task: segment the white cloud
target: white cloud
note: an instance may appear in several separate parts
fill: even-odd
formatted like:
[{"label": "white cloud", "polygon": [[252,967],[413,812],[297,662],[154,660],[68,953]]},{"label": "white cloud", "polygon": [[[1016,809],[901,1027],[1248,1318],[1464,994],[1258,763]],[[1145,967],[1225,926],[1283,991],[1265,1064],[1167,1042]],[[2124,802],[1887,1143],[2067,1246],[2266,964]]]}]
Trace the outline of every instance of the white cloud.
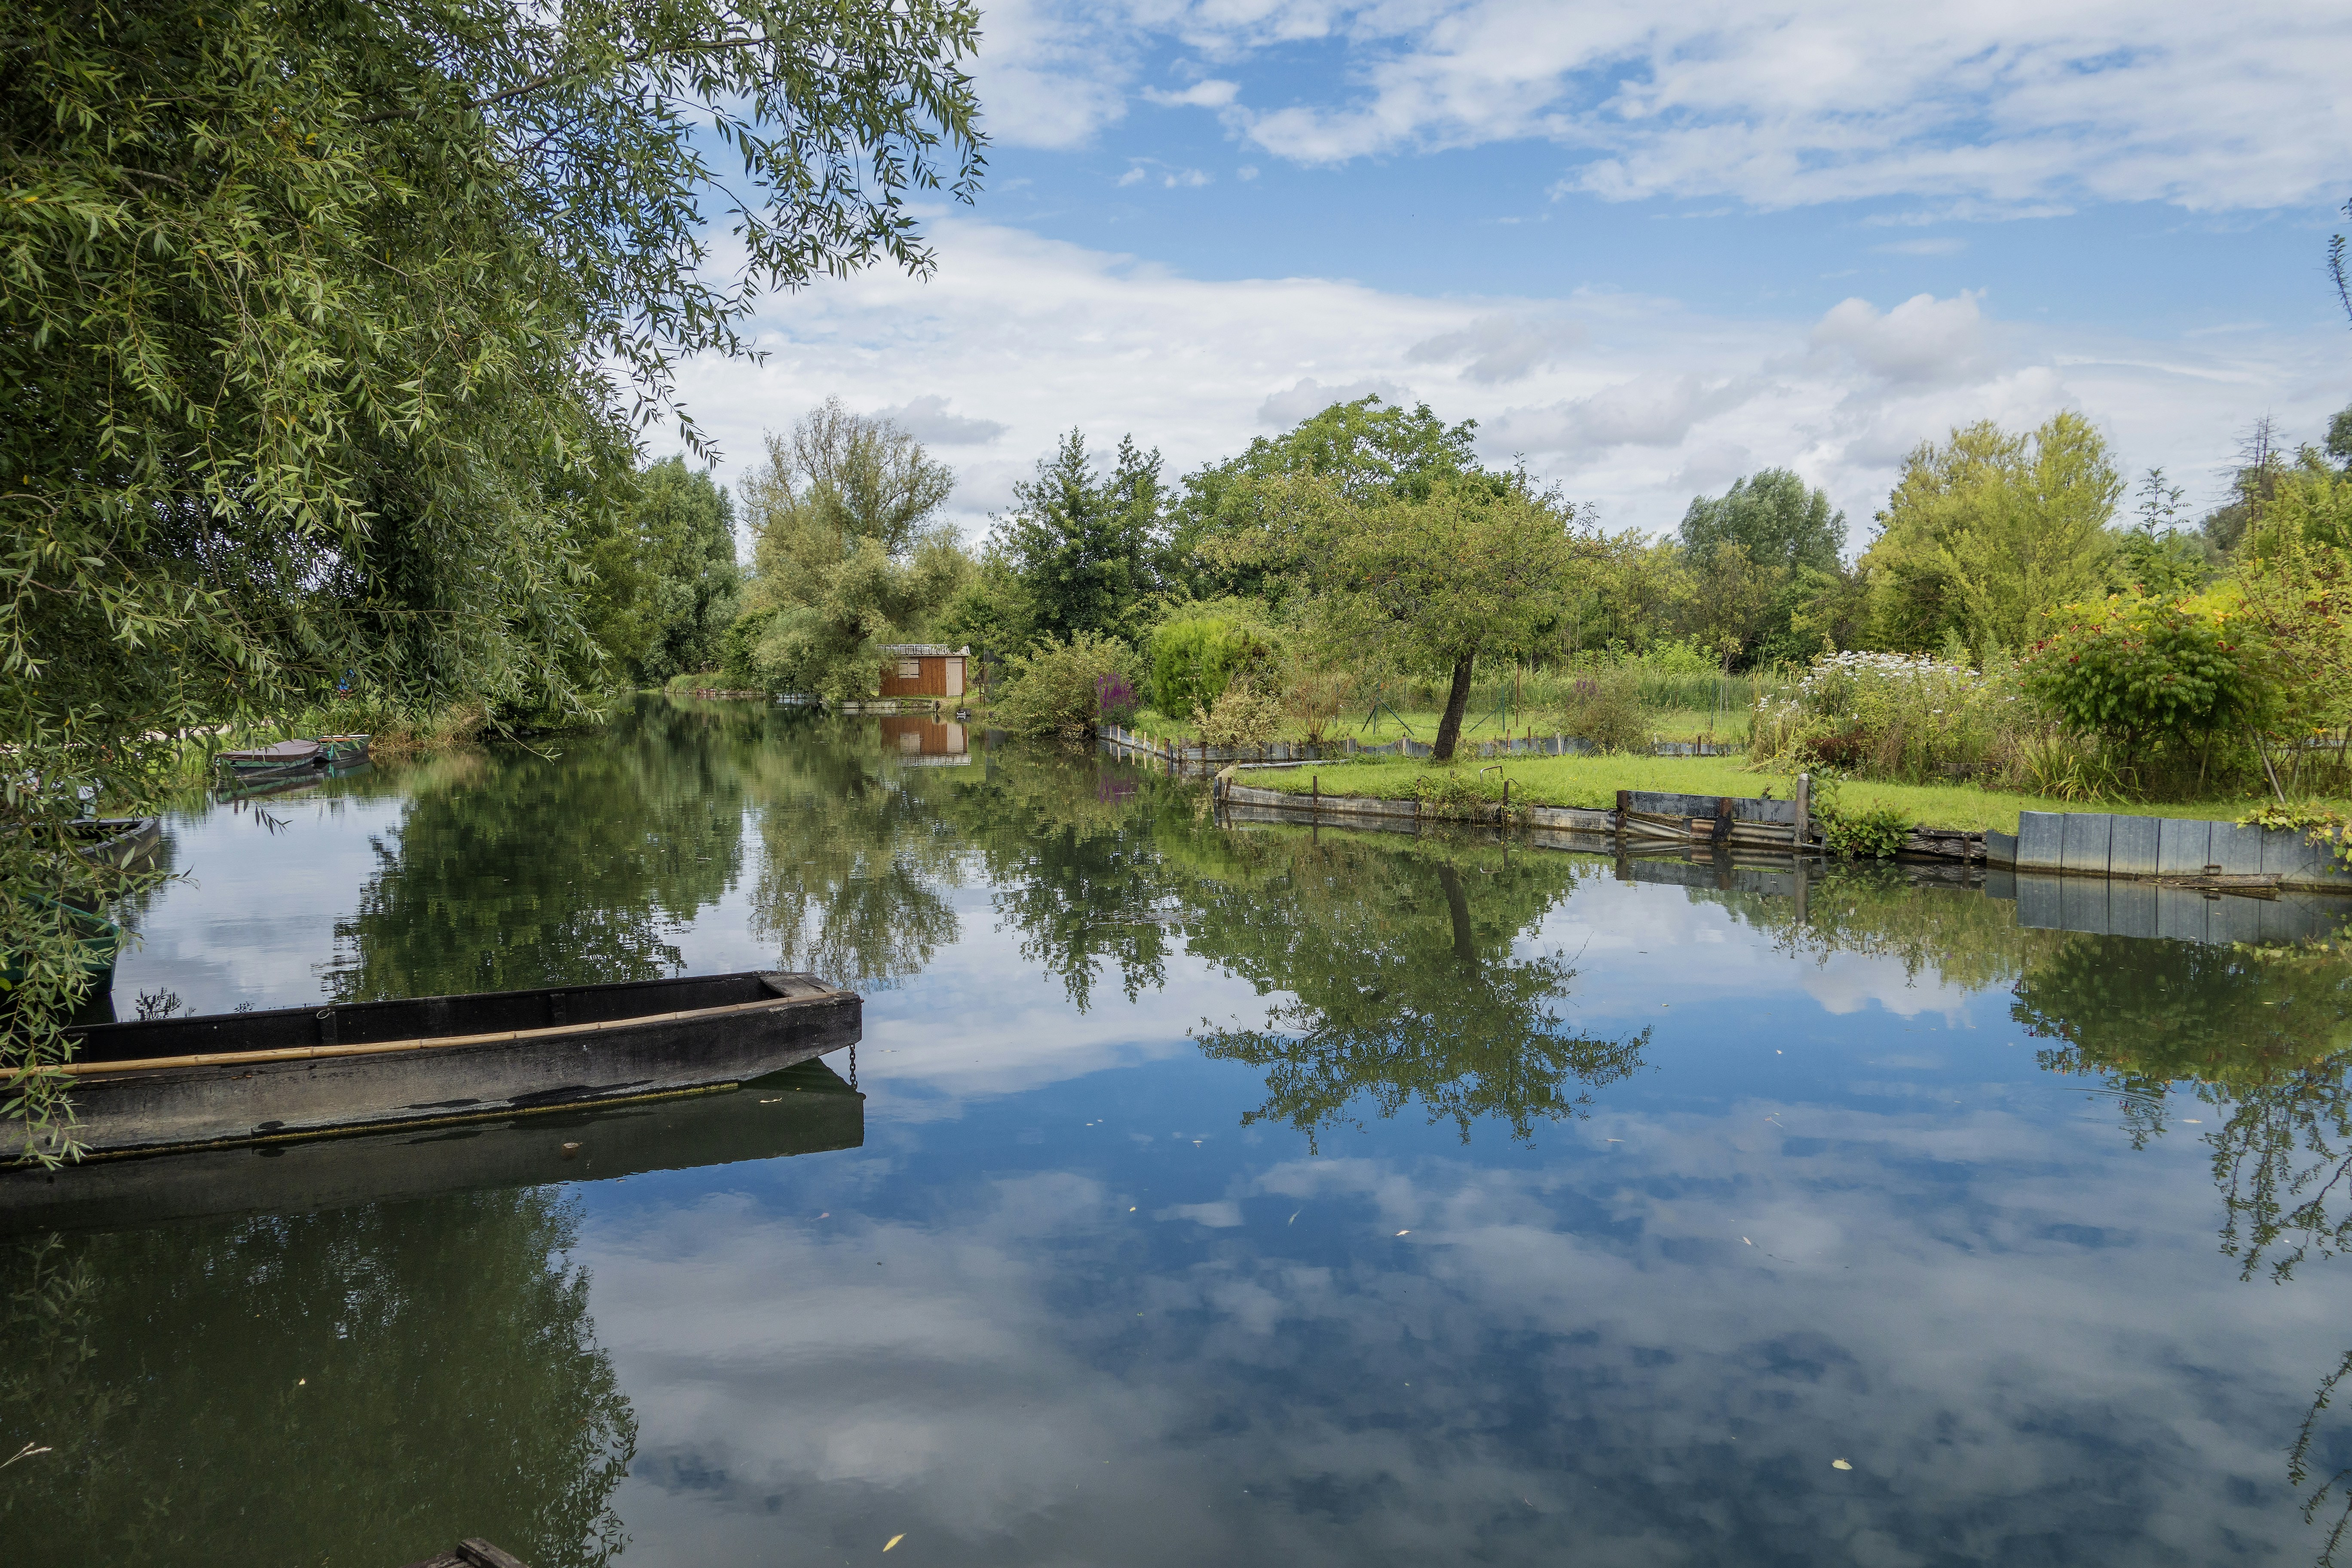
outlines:
[{"label": "white cloud", "polygon": [[1164,106],[1182,106],[1220,109],[1233,103],[1238,90],[1238,83],[1210,78],[1180,91],[1168,91],[1153,89],[1144,89],[1143,96],[1150,101]]},{"label": "white cloud", "polygon": [[1958,254],[1967,248],[1967,241],[1956,237],[1939,237],[1878,245],[1872,247],[1875,253],[1894,255],[1936,257]]},{"label": "white cloud", "polygon": [[985,445],[995,441],[1009,427],[1001,422],[955,415],[949,410],[949,400],[938,395],[926,395],[902,405],[876,410],[878,415],[890,418],[920,441],[940,446]]},{"label": "white cloud", "polygon": [[1168,188],[1197,188],[1205,186],[1213,183],[1213,177],[1202,170],[1188,168],[1171,172],[1163,177],[1162,184]]},{"label": "white cloud", "polygon": [[1376,395],[1391,405],[1411,406],[1416,400],[1410,391],[1385,378],[1369,378],[1328,386],[1311,377],[1305,377],[1288,388],[1268,395],[1257,409],[1257,424],[1286,428],[1330,406]]},{"label": "white cloud", "polygon": [[[1975,417],[2029,426],[2061,408],[2079,408],[2109,432],[2125,472],[2158,463],[2192,484],[2229,458],[2233,432],[2267,409],[2295,436],[2315,436],[2344,398],[2337,339],[2283,327],[2161,342],[1994,319],[1979,294],[1842,303],[1812,319],[1717,316],[1641,295],[1580,290],[1562,298],[1433,298],[1318,278],[1205,279],[950,214],[930,216],[941,266],[927,282],[876,271],[768,301],[758,324],[764,365],[694,362],[683,376],[689,403],[726,452],[723,479],[756,453],[761,428],[781,428],[830,394],[857,407],[922,408],[1003,427],[995,439],[959,453],[958,521],[974,535],[1061,433],[1076,426],[1100,449],[1127,433],[1164,451],[1171,475],[1238,452],[1252,437],[1370,392],[1405,405],[1424,397],[1448,422],[1475,417],[1487,458],[1505,462],[1517,452],[1617,527],[1673,528],[1696,491],[1727,483],[1727,464],[1790,466],[1853,517],[1858,545],[1908,448]],[[1432,363],[1440,342],[1472,364],[1496,320],[1580,324],[1586,341],[1507,381],[1461,374]]]},{"label": "white cloud", "polygon": [[1756,389],[1739,379],[1708,383],[1694,374],[1674,375],[1648,374],[1609,386],[1591,395],[1542,408],[1511,410],[1504,416],[1496,435],[1520,451],[1582,457],[1620,446],[1679,447],[1700,420],[1737,406]]},{"label": "white cloud", "polygon": [[[2222,7],[2103,0],[1890,9],[1867,0],[1808,0],[1769,10],[1717,0],[1669,8],[1627,0],[1567,6],[1526,0],[1436,0],[1282,5],[1171,0],[1114,7],[1013,2],[992,8],[979,68],[992,133],[1013,145],[1073,146],[1119,117],[1143,47],[1171,45],[1219,64],[1224,73],[1180,90],[1142,89],[1150,101],[1202,108],[1272,154],[1308,163],[1522,139],[1551,140],[1573,160],[1562,187],[1613,199],[1727,195],[1767,207],[1897,195],[1923,198],[1948,216],[2048,212],[2084,201],[2165,201],[2200,211],[2273,207],[2332,196],[2352,158],[2352,102],[2337,88],[2352,72],[2352,10],[2277,0]],[[1278,45],[1294,60],[1300,43],[1320,44],[1339,68],[1283,80],[1279,107],[1253,108],[1248,63]],[[1345,84],[1302,96],[1298,79]]]},{"label": "white cloud", "polygon": [[1943,301],[1923,292],[1882,313],[1866,300],[1851,297],[1828,311],[1811,331],[1811,341],[1818,349],[1843,351],[1871,374],[1896,384],[1930,384],[1964,379],[1982,370],[1988,352],[1987,335],[1976,292],[1965,292]]},{"label": "white cloud", "polygon": [[1476,319],[1461,331],[1435,335],[1412,346],[1406,356],[1412,363],[1464,363],[1463,375],[1475,383],[1488,384],[1517,380],[1556,361],[1566,350],[1585,342],[1590,333],[1580,323],[1496,313]]},{"label": "white cloud", "polygon": [[1121,188],[1142,183],[1148,177],[1145,169],[1139,164],[1130,167],[1118,176],[1115,184]]}]

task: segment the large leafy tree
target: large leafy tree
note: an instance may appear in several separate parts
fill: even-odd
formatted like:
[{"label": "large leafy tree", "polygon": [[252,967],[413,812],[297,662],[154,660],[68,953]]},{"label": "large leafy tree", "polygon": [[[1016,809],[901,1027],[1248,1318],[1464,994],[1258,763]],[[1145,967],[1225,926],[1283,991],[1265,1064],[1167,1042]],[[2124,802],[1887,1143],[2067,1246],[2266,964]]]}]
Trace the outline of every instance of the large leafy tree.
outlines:
[{"label": "large leafy tree", "polygon": [[1825,491],[1806,486],[1801,477],[1787,469],[1769,468],[1734,481],[1722,497],[1694,499],[1679,528],[1680,543],[1695,557],[1706,557],[1726,544],[1738,545],[1759,566],[1835,572],[1846,537],[1844,513],[1832,509]]},{"label": "large leafy tree", "polygon": [[803,417],[789,437],[768,437],[768,462],[744,486],[756,536],[755,566],[748,605],[729,634],[736,676],[769,686],[849,700],[871,694],[881,661],[880,644],[918,637],[971,573],[971,564],[937,513],[953,489],[953,474],[929,458],[918,440],[886,417],[853,415],[833,399]]},{"label": "large leafy tree", "polygon": [[1694,498],[1679,528],[1679,542],[1693,578],[1690,619],[1699,637],[1719,648],[1726,659],[1801,656],[1804,650],[1791,625],[1808,604],[1840,581],[1840,556],[1846,532],[1844,515],[1832,509],[1826,494],[1787,469],[1769,468],[1734,481],[1723,496]]},{"label": "large leafy tree", "polygon": [[1309,600],[1309,613],[1323,633],[1362,662],[1387,662],[1441,674],[1450,681],[1447,700],[1433,746],[1437,760],[1450,760],[1458,741],[1477,660],[1484,654],[1526,649],[1558,626],[1578,586],[1608,552],[1609,543],[1577,527],[1574,509],[1553,492],[1538,489],[1524,472],[1499,475],[1475,471],[1433,478],[1429,484],[1381,490],[1360,502],[1314,472],[1266,485],[1255,521],[1213,542],[1213,560],[1276,574]]},{"label": "large leafy tree", "polygon": [[741,574],[737,564],[732,499],[703,471],[689,470],[682,458],[672,458],[652,465],[643,474],[639,500],[632,512],[632,537],[636,548],[637,603],[644,623],[645,641],[636,658],[636,672],[656,683],[680,672],[716,668],[721,639],[738,611]]},{"label": "large leafy tree", "polygon": [[1281,589],[1282,577],[1274,564],[1254,554],[1244,560],[1217,548],[1218,540],[1260,531],[1283,511],[1282,487],[1295,479],[1313,476],[1347,500],[1361,506],[1390,499],[1425,497],[1434,483],[1476,470],[1474,420],[1448,426],[1424,404],[1407,409],[1371,395],[1332,405],[1279,436],[1255,437],[1241,455],[1187,474],[1171,521],[1171,571],[1196,597],[1229,592],[1258,595]]},{"label": "large leafy tree", "polygon": [[[0,831],[0,944],[10,974],[0,1058],[20,1068],[56,1058],[55,1018],[83,984],[57,901],[97,902],[121,879],[76,854],[68,825],[85,788],[120,810],[152,799],[191,728],[289,712],[345,680],[401,703],[467,698],[558,710],[579,700],[583,534],[622,492],[639,429],[677,414],[672,368],[682,354],[742,352],[741,323],[762,293],[884,261],[919,272],[931,259],[905,198],[934,186],[968,197],[982,168],[971,86],[960,63],[976,44],[977,11],[963,0],[848,0],[824,7],[722,1],[165,0],[119,9],[83,0],[37,0],[15,12],[0,72],[0,746],[10,757]],[[44,1116],[56,1107],[55,1079],[18,1074],[8,1106]],[[732,222],[734,271],[712,264],[713,205]]]},{"label": "large leafy tree", "polygon": [[1997,647],[2016,648],[2038,637],[2049,612],[2103,587],[2116,542],[2107,529],[2124,489],[2098,429],[2078,415],[2062,411],[2029,435],[2006,432],[1988,420],[1954,430],[1946,445],[1923,444],[1910,455],[1864,563],[1873,584],[1874,635],[1888,647],[1926,649],[1952,636],[1981,656]]}]

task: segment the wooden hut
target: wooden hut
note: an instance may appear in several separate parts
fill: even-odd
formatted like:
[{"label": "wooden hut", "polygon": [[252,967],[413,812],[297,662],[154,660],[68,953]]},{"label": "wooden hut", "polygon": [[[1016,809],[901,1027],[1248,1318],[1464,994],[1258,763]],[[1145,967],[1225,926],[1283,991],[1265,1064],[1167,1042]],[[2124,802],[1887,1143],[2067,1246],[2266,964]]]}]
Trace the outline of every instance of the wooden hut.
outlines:
[{"label": "wooden hut", "polygon": [[884,645],[880,650],[886,658],[880,674],[879,695],[885,698],[909,697],[962,698],[966,690],[966,668],[971,650],[968,647],[958,650],[940,645]]}]

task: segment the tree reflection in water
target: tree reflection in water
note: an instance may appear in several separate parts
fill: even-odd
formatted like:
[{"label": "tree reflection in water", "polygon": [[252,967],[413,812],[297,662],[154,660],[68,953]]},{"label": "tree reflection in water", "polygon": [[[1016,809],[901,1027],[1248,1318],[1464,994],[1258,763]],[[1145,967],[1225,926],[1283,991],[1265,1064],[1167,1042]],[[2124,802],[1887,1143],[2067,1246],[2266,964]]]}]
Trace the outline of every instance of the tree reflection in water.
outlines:
[{"label": "tree reflection in water", "polygon": [[541,1568],[590,1568],[611,1562],[625,1542],[611,1500],[635,1451],[637,1426],[588,1315],[588,1279],[569,1262],[577,1215],[556,1188],[526,1188],[174,1227],[0,1241],[0,1432],[26,1435],[50,1450],[0,1471],[0,1531],[16,1561],[166,1563],[389,1563],[425,1558],[467,1534],[491,1538]]},{"label": "tree reflection in water", "polygon": [[644,704],[633,721],[593,735],[553,737],[541,752],[510,745],[460,752],[402,772],[407,800],[396,838],[374,844],[378,864],[352,916],[337,924],[338,962],[327,978],[337,1001],[656,978],[679,970],[682,955],[666,935],[721,897],[741,872],[743,809],[740,753],[756,742],[721,715]]},{"label": "tree reflection in water", "polygon": [[947,769],[901,768],[873,725],[827,721],[807,712],[782,710],[770,716],[770,737],[742,759],[743,784],[757,811],[762,854],[752,890],[755,929],[777,948],[780,966],[871,988],[918,973],[960,932],[959,921],[946,892],[960,882],[956,837],[941,825],[941,797],[955,794],[956,781]]},{"label": "tree reflection in water", "polygon": [[1286,993],[1260,1028],[1202,1026],[1196,1036],[1207,1055],[1244,1062],[1266,1073],[1268,1100],[1244,1121],[1278,1121],[1315,1140],[1361,1103],[1386,1118],[1418,1101],[1433,1122],[1450,1119],[1466,1142],[1473,1122],[1495,1118],[1526,1140],[1537,1122],[1583,1113],[1592,1091],[1636,1070],[1650,1031],[1615,1039],[1565,1031],[1558,1007],[1576,973],[1561,952],[1517,957],[1513,944],[1569,895],[1590,863],[1429,838],[1401,842],[1334,833],[1271,832],[1227,837],[1232,875],[1194,872],[1181,889],[1189,950],[1265,992]]},{"label": "tree reflection in water", "polygon": [[[2219,1129],[2204,1136],[2224,1206],[2222,1250],[2241,1262],[2242,1278],[2287,1283],[2305,1261],[2333,1258],[2352,1244],[2352,1211],[2345,1203],[2352,1160],[2352,963],[2338,942],[2316,942],[2291,948],[2209,945],[2073,935],[2018,982],[2012,1016],[2037,1036],[2061,1043],[2038,1054],[2046,1070],[2094,1077],[2116,1096],[2134,1143],[2143,1146],[2168,1129],[2168,1100],[2178,1086],[2212,1111]],[[2352,1530],[2352,1466],[2318,1457],[2342,1451],[2345,1438],[2323,1421],[2339,1384],[2352,1373],[2351,1351],[2319,1386],[2289,1458],[2289,1474],[2298,1489],[2326,1471],[2303,1505],[2306,1521],[2333,1507],[2338,1512],[2319,1560],[2332,1565]]]}]

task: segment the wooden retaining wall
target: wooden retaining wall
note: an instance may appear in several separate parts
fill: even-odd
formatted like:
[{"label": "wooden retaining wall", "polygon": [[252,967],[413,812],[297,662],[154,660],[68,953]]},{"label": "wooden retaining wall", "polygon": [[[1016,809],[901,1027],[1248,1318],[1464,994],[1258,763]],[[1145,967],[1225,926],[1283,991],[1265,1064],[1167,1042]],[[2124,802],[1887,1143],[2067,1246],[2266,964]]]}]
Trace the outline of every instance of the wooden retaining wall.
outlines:
[{"label": "wooden retaining wall", "polygon": [[[2342,929],[2352,907],[2330,892],[2312,889],[2184,887],[2123,876],[2026,871],[1921,855],[1906,858],[1897,868],[1924,888],[1965,888],[2017,904],[2016,922],[2022,927],[2140,938],[2157,937],[2209,943],[2284,943],[2333,936]],[[1614,812],[1538,806],[1514,812],[1512,825],[1444,823],[1485,837],[1545,848],[1611,856],[1618,880],[1793,898],[1802,911],[1809,881],[1820,875],[1820,862],[1791,853],[1616,836]],[[1318,812],[1298,795],[1231,785],[1220,812],[1228,824],[1323,822],[1360,831],[1414,833],[1423,826],[1411,803],[1323,796]]]},{"label": "wooden retaining wall", "polygon": [[[2104,814],[2025,812],[2019,835],[1915,826],[1897,858],[1991,867],[2022,875],[2181,882],[2192,892],[2294,890],[2352,893],[2352,875],[2337,866],[2325,847],[2308,844],[2302,830],[2249,828],[2230,823]],[[1486,808],[1469,822],[1640,845],[1686,845],[1784,855],[1821,853],[1822,837],[1808,822],[1801,837],[1796,801],[1620,791],[1615,809],[1521,806]],[[1218,802],[1270,810],[1298,820],[1422,822],[1425,817],[1419,801],[1305,795],[1256,788],[1220,777],[1215,785]]]},{"label": "wooden retaining wall", "polygon": [[[1111,723],[1097,726],[1097,738],[1114,754],[1153,760],[1182,771],[1212,772],[1225,765],[1296,766],[1311,762],[1357,759],[1384,755],[1421,759],[1433,755],[1432,745],[1407,736],[1375,746],[1360,746],[1351,736],[1318,746],[1305,742],[1276,742],[1255,747],[1216,747],[1192,741],[1162,741]],[[1489,759],[1501,756],[1593,754],[1592,743],[1579,737],[1556,734],[1462,740],[1457,748],[1457,757]],[[1738,747],[1696,741],[1656,742],[1654,754],[1680,756],[1736,754]]]}]

